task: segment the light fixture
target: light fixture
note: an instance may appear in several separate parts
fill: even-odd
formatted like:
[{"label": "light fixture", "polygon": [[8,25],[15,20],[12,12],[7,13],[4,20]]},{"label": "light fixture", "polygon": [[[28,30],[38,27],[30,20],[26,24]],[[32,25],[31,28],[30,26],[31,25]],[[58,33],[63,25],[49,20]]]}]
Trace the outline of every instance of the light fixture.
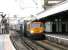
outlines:
[{"label": "light fixture", "polygon": [[31,33],[33,33],[35,32],[31,30]]},{"label": "light fixture", "polygon": [[58,3],[62,1],[48,1],[49,4],[54,3]]}]

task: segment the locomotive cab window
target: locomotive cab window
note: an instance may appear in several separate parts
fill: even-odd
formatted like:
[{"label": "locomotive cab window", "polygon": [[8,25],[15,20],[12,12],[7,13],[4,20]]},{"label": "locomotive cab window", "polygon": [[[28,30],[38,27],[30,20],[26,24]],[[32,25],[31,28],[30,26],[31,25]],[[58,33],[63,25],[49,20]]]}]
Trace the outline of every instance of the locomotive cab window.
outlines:
[{"label": "locomotive cab window", "polygon": [[41,23],[32,23],[31,27],[40,27]]}]

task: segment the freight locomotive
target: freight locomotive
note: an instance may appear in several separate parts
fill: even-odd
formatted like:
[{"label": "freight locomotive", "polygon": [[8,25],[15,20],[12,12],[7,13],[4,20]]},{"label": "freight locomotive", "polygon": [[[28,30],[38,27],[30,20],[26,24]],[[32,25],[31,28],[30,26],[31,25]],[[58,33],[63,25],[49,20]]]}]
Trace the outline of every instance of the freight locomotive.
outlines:
[{"label": "freight locomotive", "polygon": [[27,25],[27,31],[31,33],[33,35],[38,35],[38,36],[42,34],[43,34],[43,33],[45,29],[43,26],[43,23],[41,22],[33,22]]},{"label": "freight locomotive", "polygon": [[25,27],[24,28],[24,36],[34,39],[44,39],[44,29],[45,31],[44,23],[38,20],[37,21],[33,21],[29,23],[28,22],[24,22],[25,26],[24,24]]}]

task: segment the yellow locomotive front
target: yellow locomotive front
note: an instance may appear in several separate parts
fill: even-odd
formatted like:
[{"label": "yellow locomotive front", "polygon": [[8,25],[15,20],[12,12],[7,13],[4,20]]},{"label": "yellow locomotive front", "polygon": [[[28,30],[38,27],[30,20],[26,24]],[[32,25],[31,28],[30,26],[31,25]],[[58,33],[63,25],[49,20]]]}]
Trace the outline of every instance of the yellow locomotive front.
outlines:
[{"label": "yellow locomotive front", "polygon": [[34,22],[30,23],[28,27],[29,27],[28,31],[33,35],[38,35],[38,36],[43,34],[44,30],[45,30],[43,26],[43,23],[41,22]]}]

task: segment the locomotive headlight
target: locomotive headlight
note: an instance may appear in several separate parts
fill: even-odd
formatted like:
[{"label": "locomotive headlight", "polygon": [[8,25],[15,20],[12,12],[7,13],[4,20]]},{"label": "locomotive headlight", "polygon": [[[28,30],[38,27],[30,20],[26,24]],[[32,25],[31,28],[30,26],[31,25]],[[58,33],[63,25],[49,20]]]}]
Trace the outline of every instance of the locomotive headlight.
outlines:
[{"label": "locomotive headlight", "polygon": [[34,31],[31,31],[31,33],[34,33]]},{"label": "locomotive headlight", "polygon": [[41,29],[40,32],[42,32]]}]

